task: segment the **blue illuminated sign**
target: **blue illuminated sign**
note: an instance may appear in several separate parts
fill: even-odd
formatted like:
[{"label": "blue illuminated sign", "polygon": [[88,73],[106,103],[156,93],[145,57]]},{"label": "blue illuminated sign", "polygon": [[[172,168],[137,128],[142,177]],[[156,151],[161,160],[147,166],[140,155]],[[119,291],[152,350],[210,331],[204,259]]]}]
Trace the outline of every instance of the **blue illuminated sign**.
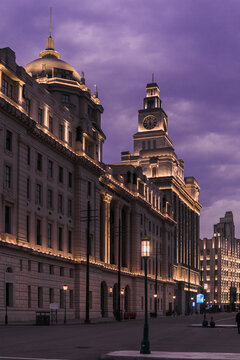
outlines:
[{"label": "blue illuminated sign", "polygon": [[197,302],[196,300],[197,304],[203,304],[204,302],[204,295],[202,294],[197,294],[197,298],[196,296]]}]

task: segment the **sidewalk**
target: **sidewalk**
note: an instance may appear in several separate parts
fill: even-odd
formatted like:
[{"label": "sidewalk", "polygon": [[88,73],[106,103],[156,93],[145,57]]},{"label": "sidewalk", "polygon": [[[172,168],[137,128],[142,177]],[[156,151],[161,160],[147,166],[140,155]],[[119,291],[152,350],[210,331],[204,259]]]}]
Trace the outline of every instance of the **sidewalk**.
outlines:
[{"label": "sidewalk", "polygon": [[151,354],[142,354],[138,351],[116,351],[103,355],[100,360],[131,360],[156,359],[167,360],[172,359],[179,360],[184,359],[207,360],[240,360],[240,353],[226,353],[196,352],[164,352],[152,351]]}]

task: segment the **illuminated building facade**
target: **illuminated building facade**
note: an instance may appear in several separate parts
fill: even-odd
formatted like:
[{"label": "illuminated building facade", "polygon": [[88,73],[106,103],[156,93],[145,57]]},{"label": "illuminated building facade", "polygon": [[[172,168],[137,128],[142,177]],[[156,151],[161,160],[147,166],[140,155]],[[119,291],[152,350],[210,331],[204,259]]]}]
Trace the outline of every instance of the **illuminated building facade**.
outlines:
[{"label": "illuminated building facade", "polygon": [[[149,180],[157,186],[160,191],[162,200],[160,206],[163,212],[172,216],[177,224],[175,228],[173,236],[174,246],[174,280],[176,280],[176,308],[179,313],[185,313],[189,312],[191,303],[191,298],[196,296],[200,285],[199,258],[198,241],[199,243],[199,219],[201,206],[199,202],[199,187],[198,183],[194,177],[184,177],[184,161],[178,158],[174,150],[172,141],[168,134],[168,117],[162,107],[162,102],[160,98],[160,91],[157,83],[148,83],[146,89],[146,96],[143,102],[143,109],[139,110],[138,121],[138,132],[133,135],[134,149],[133,155],[128,151],[121,153],[121,164],[131,164],[136,167],[141,167],[143,172]],[[151,193],[145,196],[151,197]]]},{"label": "illuminated building facade", "polygon": [[220,222],[214,225],[214,234],[212,239],[203,238],[200,242],[200,260],[201,282],[206,294],[206,302],[210,305],[216,305],[227,309],[234,310],[237,303],[239,306],[240,294],[240,289],[239,285],[240,279],[240,240],[235,237],[235,230],[232,211],[228,211],[223,218],[220,218]]},{"label": "illuminated building facade", "polygon": [[[173,277],[174,255],[174,236],[175,222],[170,213],[165,212],[163,206],[163,195],[158,186],[132,165],[108,166],[102,163],[102,149],[105,137],[101,127],[101,115],[103,111],[96,88],[93,95],[85,83],[84,74],[80,76],[72,66],[61,60],[59,53],[55,51],[53,38],[49,35],[45,51],[41,52],[40,57],[22,68],[16,64],[14,52],[9,48],[0,49],[0,259],[0,322],[8,313],[8,321],[34,320],[36,310],[49,310],[50,303],[58,307],[59,317],[63,317],[66,296],[67,318],[84,318],[86,307],[86,281],[87,243],[89,243],[89,298],[90,318],[112,316],[116,313],[118,301],[118,275],[120,266],[121,278],[122,310],[135,312],[141,315],[144,311],[144,277],[142,260],[140,256],[140,242],[142,237],[150,236],[152,244],[152,254],[149,262],[149,298],[150,310],[163,314],[173,309],[174,283]],[[160,250],[160,255],[156,252],[156,248]]]}]

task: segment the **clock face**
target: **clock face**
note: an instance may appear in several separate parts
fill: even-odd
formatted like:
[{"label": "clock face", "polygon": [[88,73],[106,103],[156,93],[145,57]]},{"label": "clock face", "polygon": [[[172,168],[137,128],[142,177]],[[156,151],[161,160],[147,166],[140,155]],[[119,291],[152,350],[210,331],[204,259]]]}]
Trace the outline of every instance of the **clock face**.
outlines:
[{"label": "clock face", "polygon": [[153,129],[157,124],[157,120],[155,116],[151,115],[149,115],[145,117],[143,121],[143,125],[146,129],[150,130],[148,129]]}]

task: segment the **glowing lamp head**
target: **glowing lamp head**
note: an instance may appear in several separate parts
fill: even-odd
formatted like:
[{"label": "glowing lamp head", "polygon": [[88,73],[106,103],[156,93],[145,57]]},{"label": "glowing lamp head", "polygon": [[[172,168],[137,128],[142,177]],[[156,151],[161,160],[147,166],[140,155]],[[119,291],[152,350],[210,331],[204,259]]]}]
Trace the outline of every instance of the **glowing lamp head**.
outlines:
[{"label": "glowing lamp head", "polygon": [[175,294],[174,296],[173,294],[173,300],[177,299],[176,298]]},{"label": "glowing lamp head", "polygon": [[155,299],[159,296],[155,293],[154,295],[153,295]]},{"label": "glowing lamp head", "polygon": [[141,241],[141,257],[146,258],[150,257],[150,239],[148,238],[143,238]]},{"label": "glowing lamp head", "polygon": [[111,286],[109,289],[109,294],[111,295],[113,292],[113,288]]},{"label": "glowing lamp head", "polygon": [[121,289],[121,292],[120,292],[123,297],[124,294],[124,289]]},{"label": "glowing lamp head", "polygon": [[63,285],[63,287],[62,287],[64,291],[67,291],[68,290],[68,286],[67,285]]},{"label": "glowing lamp head", "polygon": [[204,289],[207,290],[208,288],[208,284],[205,283],[204,285]]}]

